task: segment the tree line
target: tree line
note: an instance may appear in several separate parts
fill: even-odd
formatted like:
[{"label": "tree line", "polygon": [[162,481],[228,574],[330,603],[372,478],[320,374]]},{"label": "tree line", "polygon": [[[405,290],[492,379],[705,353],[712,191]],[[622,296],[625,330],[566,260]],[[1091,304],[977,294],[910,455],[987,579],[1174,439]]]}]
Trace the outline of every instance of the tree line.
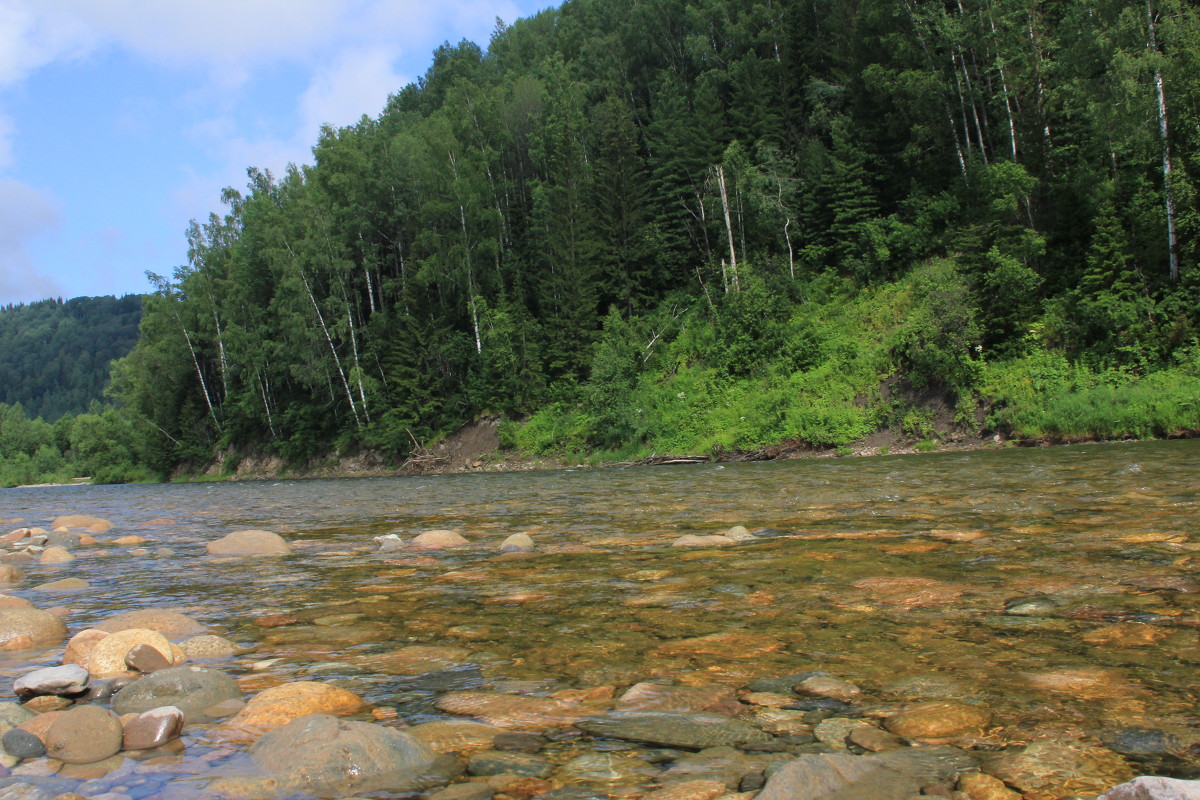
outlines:
[{"label": "tree line", "polygon": [[[412,447],[485,411],[533,421],[543,447],[570,442],[581,448],[663,447],[667,401],[698,389],[711,403],[690,416],[721,425],[713,397],[734,409],[776,391],[779,404],[749,412],[783,421],[728,444],[740,447],[777,434],[836,442],[883,420],[883,398],[860,420],[854,400],[890,375],[952,393],[961,407],[994,405],[1003,392],[988,382],[1003,363],[1042,364],[1047,353],[1112,385],[1193,363],[1200,310],[1196,190],[1200,128],[1200,14],[1183,0],[954,0],[813,0],[572,0],[506,27],[499,19],[486,51],[472,42],[441,46],[423,78],[397,91],[378,115],[319,135],[312,166],[290,167],[281,175],[250,168],[246,188],[223,193],[226,210],[188,228],[189,263],[153,279],[136,348],[113,369],[112,394],[153,433],[140,459],[152,472],[209,460],[217,448],[261,449],[297,462],[332,448],[367,446],[401,459]],[[875,321],[843,325],[831,309],[849,304]],[[852,353],[848,342],[868,328],[878,331]],[[804,427],[816,407],[827,422]]]}]

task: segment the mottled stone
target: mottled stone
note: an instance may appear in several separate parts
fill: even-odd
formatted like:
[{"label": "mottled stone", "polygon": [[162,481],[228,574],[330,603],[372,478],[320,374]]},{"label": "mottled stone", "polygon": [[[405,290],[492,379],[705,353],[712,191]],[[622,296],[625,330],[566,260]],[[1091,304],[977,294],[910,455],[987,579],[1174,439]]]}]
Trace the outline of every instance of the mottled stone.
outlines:
[{"label": "mottled stone", "polygon": [[72,700],[67,698],[54,695],[42,695],[33,697],[24,702],[23,706],[30,711],[39,714],[62,710],[69,707],[73,704]]},{"label": "mottled stone", "polygon": [[514,533],[505,539],[498,548],[498,552],[502,553],[519,552],[532,552],[535,548],[532,538],[527,533]]},{"label": "mottled stone", "polygon": [[643,797],[643,800],[711,800],[725,794],[728,790],[724,783],[718,781],[698,780],[676,782],[651,792]]},{"label": "mottled stone", "polygon": [[307,792],[323,796],[343,796],[381,791],[402,792],[419,790],[431,784],[446,782],[430,774],[436,763],[432,752],[406,732],[369,723],[345,721],[329,715],[315,714],[299,718],[261,737],[250,749],[250,755],[259,768],[277,780],[281,788]]},{"label": "mottled stone", "polygon": [[956,787],[959,792],[965,793],[970,800],[1021,800],[1021,794],[1007,788],[1003,782],[993,776],[976,772],[962,775],[959,779]]},{"label": "mottled stone", "polygon": [[724,535],[708,535],[684,534],[673,541],[671,545],[673,547],[685,548],[698,547],[720,547],[735,544],[736,540]]},{"label": "mottled stone", "polygon": [[221,636],[207,634],[192,637],[180,643],[179,647],[186,656],[193,659],[225,658],[238,654],[239,648],[235,643]]},{"label": "mottled stone", "polygon": [[910,748],[863,756],[836,754],[806,755],[789,762],[772,773],[755,800],[860,800],[912,800],[922,785],[952,777],[973,767],[974,763],[970,756],[955,748]]},{"label": "mottled stone", "polygon": [[1200,781],[1175,779],[1156,776],[1140,776],[1132,780],[1113,787],[1099,796],[1096,800],[1200,800]]},{"label": "mottled stone", "polygon": [[46,565],[66,564],[72,561],[76,558],[65,548],[60,546],[49,546],[39,555],[39,563]]},{"label": "mottled stone", "polygon": [[159,671],[144,677],[117,692],[112,698],[112,707],[118,714],[139,713],[163,706],[172,705],[181,709],[189,720],[204,710],[221,702],[241,697],[241,691],[232,679],[216,670],[193,666],[179,666]]},{"label": "mottled stone", "polygon": [[68,528],[79,528],[88,530],[94,533],[103,533],[113,528],[113,523],[106,519],[88,515],[64,515],[55,518],[51,524],[51,529]]},{"label": "mottled stone", "polygon": [[35,608],[34,604],[23,598],[7,595],[0,594],[0,610],[11,609],[24,609]]},{"label": "mottled stone", "polygon": [[802,681],[794,687],[795,691],[802,694],[831,698],[848,703],[861,694],[861,689],[857,685],[838,678],[827,676],[813,676]]},{"label": "mottled stone", "polygon": [[946,605],[954,602],[963,594],[962,590],[935,579],[919,577],[867,577],[858,581],[853,586],[870,593],[870,599],[880,604],[902,608],[930,607]]},{"label": "mottled stone", "polygon": [[1082,635],[1083,640],[1094,645],[1124,647],[1139,647],[1153,645],[1170,635],[1170,631],[1144,623],[1132,622],[1127,622],[1091,630]]},{"label": "mottled stone", "polygon": [[197,621],[183,614],[165,609],[143,609],[116,614],[93,627],[98,630],[111,633],[134,628],[157,631],[170,639],[206,633],[207,629]]},{"label": "mottled stone", "polygon": [[754,659],[783,648],[782,641],[766,635],[734,631],[713,634],[669,642],[655,649],[651,654],[662,657],[691,656],[716,656],[733,659]]},{"label": "mottled stone", "polygon": [[951,701],[928,701],[907,707],[886,720],[885,729],[899,736],[922,739],[940,739],[980,734],[991,721],[991,711],[984,707]]},{"label": "mottled stone", "polygon": [[14,682],[13,691],[18,698],[25,699],[43,695],[78,695],[86,690],[90,680],[88,670],[78,665],[66,665],[39,669],[22,675]]},{"label": "mottled stone", "polygon": [[91,653],[100,641],[110,635],[106,632],[95,629],[86,629],[74,635],[68,640],[63,657],[64,664],[76,664],[88,669]]},{"label": "mottled stone", "polygon": [[853,732],[859,728],[866,727],[870,724],[863,720],[841,717],[831,717],[818,722],[813,729],[813,734],[818,741],[840,750],[845,750],[847,740]]},{"label": "mottled stone", "polygon": [[0,563],[0,586],[13,586],[19,584],[24,580],[25,574],[20,568],[10,563]]},{"label": "mottled stone", "polygon": [[658,767],[642,759],[630,757],[626,754],[610,753],[585,753],[570,760],[561,766],[555,776],[558,781],[572,781],[594,783],[636,783],[657,775],[659,771]]},{"label": "mottled stone", "polygon": [[226,724],[231,728],[253,734],[281,727],[295,719],[310,714],[340,715],[351,714],[361,710],[365,704],[361,697],[346,689],[317,682],[302,681],[284,684],[266,689],[249,700],[244,708]]},{"label": "mottled stone", "polygon": [[173,706],[164,706],[141,713],[123,723],[123,741],[122,748],[126,750],[136,750],[149,749],[161,746],[170,740],[179,736],[184,724],[184,712],[178,708]]},{"label": "mottled stone", "polygon": [[48,582],[32,587],[32,591],[56,592],[73,591],[77,591],[90,588],[91,584],[84,580],[79,578],[67,578]]},{"label": "mottled stone", "polygon": [[119,719],[113,712],[95,705],[84,705],[62,712],[47,729],[44,741],[48,755],[70,764],[87,764],[107,758],[120,750],[122,738],[122,728]]},{"label": "mottled stone", "polygon": [[721,686],[676,687],[644,682],[631,687],[616,701],[615,709],[619,711],[662,711],[677,712],[706,711],[731,716],[738,714],[743,707],[736,697],[733,689]]},{"label": "mottled stone", "polygon": [[41,739],[33,733],[14,727],[5,732],[0,739],[0,743],[5,753],[19,759],[25,759],[38,758],[46,753],[45,746]]},{"label": "mottled stone", "polygon": [[467,783],[454,784],[429,795],[428,800],[490,800],[495,791],[486,782],[478,781],[465,782]]},{"label": "mottled stone", "polygon": [[415,725],[408,729],[409,733],[423,743],[431,750],[436,753],[456,752],[465,755],[492,749],[498,736],[505,733],[504,729],[476,722],[453,720],[442,720]]},{"label": "mottled stone", "polygon": [[471,654],[470,650],[461,647],[413,645],[382,653],[366,655],[353,661],[357,665],[368,668],[372,671],[394,675],[414,676],[432,672],[439,672],[464,662]]},{"label": "mottled stone", "polygon": [[1109,750],[1080,743],[1062,744],[1050,741],[1035,741],[1026,746],[1023,751],[1006,751],[987,755],[982,766],[983,771],[1001,780],[1021,793],[1028,795],[1040,792],[1053,797],[1076,795],[1096,795],[1117,784],[1133,778],[1133,771],[1121,756]]},{"label": "mottled stone", "polygon": [[887,731],[868,725],[864,725],[852,729],[847,736],[847,741],[870,752],[878,752],[895,749],[905,745],[904,739]]},{"label": "mottled stone", "polygon": [[545,747],[545,739],[537,734],[513,731],[501,731],[494,736],[493,745],[494,749],[501,751],[527,753],[531,754],[539,752]]},{"label": "mottled stone", "polygon": [[[172,666],[172,658],[169,658],[153,646],[149,644],[138,644],[129,649],[125,656],[125,666],[130,669],[143,674],[148,674]],[[118,636],[122,634],[114,634]]]},{"label": "mottled stone", "polygon": [[127,535],[113,539],[111,543],[116,546],[133,547],[144,544],[149,541],[147,538],[135,535]]},{"label": "mottled stone", "polygon": [[769,741],[772,737],[742,721],[707,713],[634,712],[614,712],[602,717],[593,717],[576,722],[576,727],[595,735],[673,747],[696,749],[725,745],[734,746]]},{"label": "mottled stone", "polygon": [[455,531],[447,530],[432,530],[421,533],[408,544],[408,550],[437,550],[459,548],[469,546],[470,542],[460,534]]},{"label": "mottled stone", "polygon": [[265,556],[286,555],[292,552],[291,546],[279,535],[271,532],[258,530],[244,530],[231,533],[220,539],[206,544],[208,554],[222,556]]},{"label": "mottled stone", "polygon": [[0,650],[21,650],[58,645],[65,639],[67,632],[66,625],[58,616],[36,608],[12,608],[0,610]]},{"label": "mottled stone", "polygon": [[599,710],[605,703],[600,700],[570,697],[530,697],[494,692],[463,691],[446,693],[435,702],[436,707],[446,712],[474,717],[495,727],[531,730],[545,730],[549,728],[568,726]]},{"label": "mottled stone", "polygon": [[156,650],[165,662],[170,663],[172,650],[170,643],[162,634],[152,630],[132,628],[113,633],[97,641],[88,656],[88,668],[91,673],[100,676],[106,676],[122,672],[127,669],[126,658],[130,651],[139,646],[143,645]]},{"label": "mottled stone", "polygon": [[543,778],[548,776],[553,769],[553,765],[549,761],[527,754],[495,751],[482,752],[472,755],[468,761],[468,773],[478,776],[487,776],[501,774],[511,774]]}]

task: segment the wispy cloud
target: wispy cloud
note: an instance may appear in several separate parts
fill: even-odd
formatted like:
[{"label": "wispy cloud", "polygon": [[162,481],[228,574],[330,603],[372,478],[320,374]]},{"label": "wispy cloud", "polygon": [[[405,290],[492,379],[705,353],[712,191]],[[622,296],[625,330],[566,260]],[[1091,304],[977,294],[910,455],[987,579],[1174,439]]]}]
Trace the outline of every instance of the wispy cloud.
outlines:
[{"label": "wispy cloud", "polygon": [[57,203],[45,193],[12,178],[0,178],[0,303],[23,302],[64,294],[62,285],[55,277],[38,271],[29,253],[29,244],[40,236],[52,232],[60,225],[61,217]]}]

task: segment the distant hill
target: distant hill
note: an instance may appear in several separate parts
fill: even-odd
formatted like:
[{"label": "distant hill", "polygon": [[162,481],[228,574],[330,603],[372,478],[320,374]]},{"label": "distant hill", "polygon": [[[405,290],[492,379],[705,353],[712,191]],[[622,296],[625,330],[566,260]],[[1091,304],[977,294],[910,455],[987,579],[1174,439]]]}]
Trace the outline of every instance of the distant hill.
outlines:
[{"label": "distant hill", "polygon": [[41,417],[47,421],[56,420],[65,414],[84,412],[92,400],[101,399],[111,362],[129,353],[136,341],[142,312],[142,298],[138,295],[127,295],[118,299],[112,296],[75,298],[67,301],[56,299],[0,307],[0,404],[22,404],[29,418]]}]

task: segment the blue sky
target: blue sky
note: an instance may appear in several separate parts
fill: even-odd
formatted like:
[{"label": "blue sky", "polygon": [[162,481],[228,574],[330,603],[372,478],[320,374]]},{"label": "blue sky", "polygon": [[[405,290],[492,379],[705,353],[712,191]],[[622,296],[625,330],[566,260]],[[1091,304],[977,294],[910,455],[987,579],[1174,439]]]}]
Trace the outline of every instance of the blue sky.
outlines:
[{"label": "blue sky", "polygon": [[552,4],[544,0],[339,0],[0,0],[0,305],[48,298],[147,292],[146,270],[168,275],[186,260],[185,230],[189,220],[220,211],[219,190],[228,185],[243,187],[248,165],[280,172],[288,162],[309,163],[320,124],[346,125],[380,112],[388,95],[425,73],[436,45],[468,38],[485,46],[498,17],[509,23]]}]

